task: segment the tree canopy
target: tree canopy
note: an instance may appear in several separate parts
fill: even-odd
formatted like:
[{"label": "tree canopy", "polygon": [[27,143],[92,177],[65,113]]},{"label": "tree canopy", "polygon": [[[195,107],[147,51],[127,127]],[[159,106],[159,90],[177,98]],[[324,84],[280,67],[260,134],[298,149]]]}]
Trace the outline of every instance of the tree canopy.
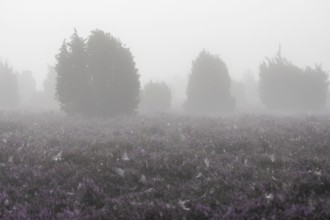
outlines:
[{"label": "tree canopy", "polygon": [[203,50],[193,62],[191,72],[189,79],[187,90],[187,100],[185,104],[186,109],[191,112],[202,113],[209,113],[226,112],[234,110],[235,106],[235,100],[232,96],[230,90],[231,84],[231,80],[225,63],[217,56],[211,54],[207,51]]},{"label": "tree canopy", "polygon": [[93,30],[87,40],[80,38],[75,30],[69,43],[64,42],[57,57],[57,61],[56,70],[58,74],[57,79],[56,94],[61,106],[62,110],[69,113],[75,113],[104,116],[122,114],[129,114],[134,112],[139,101],[139,87],[140,89],[139,77],[132,54],[128,48],[124,47],[120,40],[115,38],[111,35],[100,30]]}]

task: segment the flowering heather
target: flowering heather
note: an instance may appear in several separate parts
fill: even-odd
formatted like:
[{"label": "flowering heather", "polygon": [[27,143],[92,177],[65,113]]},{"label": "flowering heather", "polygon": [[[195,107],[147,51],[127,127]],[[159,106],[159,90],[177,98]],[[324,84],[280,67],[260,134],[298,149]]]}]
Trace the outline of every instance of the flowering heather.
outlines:
[{"label": "flowering heather", "polygon": [[299,117],[257,116],[195,117],[166,115],[151,117],[120,117],[108,119],[86,119],[50,114],[27,114],[1,113],[0,121],[0,219],[246,219],[330,219],[330,118],[326,116],[303,116]]}]

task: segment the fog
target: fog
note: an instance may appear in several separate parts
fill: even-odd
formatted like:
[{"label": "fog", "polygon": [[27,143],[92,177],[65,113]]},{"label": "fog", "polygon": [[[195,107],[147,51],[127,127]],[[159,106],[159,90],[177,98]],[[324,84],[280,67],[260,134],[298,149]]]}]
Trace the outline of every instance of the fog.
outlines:
[{"label": "fog", "polygon": [[30,70],[36,76],[39,87],[47,72],[47,66],[55,63],[55,56],[64,38],[69,38],[75,27],[82,37],[86,37],[93,29],[98,28],[110,33],[119,38],[130,48],[134,56],[143,82],[153,79],[170,81],[175,75],[186,76],[190,70],[191,62],[203,48],[220,56],[227,63],[231,76],[236,79],[241,79],[244,72],[249,69],[257,75],[258,67],[264,57],[274,55],[280,42],[286,57],[299,66],[313,65],[315,62],[322,63],[326,70],[330,70],[330,31],[328,27],[330,2],[325,0],[308,1],[304,0],[277,1],[261,0],[246,1],[242,0],[227,1],[199,0],[185,1],[181,0],[157,1],[148,0],[136,1],[108,1],[104,0],[88,1],[66,1],[62,0],[56,1],[34,0],[29,1],[19,0],[1,0],[0,5],[0,57],[9,61],[12,66],[19,71]]},{"label": "fog", "polygon": [[[148,0],[134,1],[125,0],[115,1],[97,0],[93,1],[63,0],[56,1],[34,0],[29,1],[19,0],[0,0],[0,58],[7,61],[17,72],[31,71],[36,80],[38,90],[42,89],[44,80],[48,72],[48,67],[56,64],[55,55],[59,53],[59,49],[64,39],[69,39],[75,27],[81,37],[87,38],[92,30],[100,29],[110,33],[115,37],[120,39],[131,51],[139,71],[141,87],[151,80],[167,82],[171,88],[174,104],[185,99],[186,87],[191,68],[192,62],[203,49],[218,56],[226,63],[230,77],[238,84],[247,79],[246,72],[258,81],[259,75],[259,67],[266,57],[273,57],[281,44],[283,56],[299,67],[312,66],[316,63],[320,63],[325,71],[330,70],[330,31],[328,27],[330,3],[325,0],[309,1],[305,0],[277,1],[254,0],[250,1],[238,0],[231,1],[199,0],[185,1],[181,0],[157,1]],[[257,102],[255,97],[247,96],[251,103]]]},{"label": "fog", "polygon": [[0,0],[0,219],[198,219],[330,219],[330,24],[330,0],[95,0]]}]

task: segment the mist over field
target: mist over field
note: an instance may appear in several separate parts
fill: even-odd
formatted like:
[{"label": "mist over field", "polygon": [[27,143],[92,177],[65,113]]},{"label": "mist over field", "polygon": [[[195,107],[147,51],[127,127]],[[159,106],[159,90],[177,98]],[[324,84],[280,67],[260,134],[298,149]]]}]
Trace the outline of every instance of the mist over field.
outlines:
[{"label": "mist over field", "polygon": [[160,1],[100,0],[90,1],[0,0],[0,219],[330,219],[330,94],[329,85],[330,55],[329,2],[325,0],[278,0],[189,1],[177,0]]}]

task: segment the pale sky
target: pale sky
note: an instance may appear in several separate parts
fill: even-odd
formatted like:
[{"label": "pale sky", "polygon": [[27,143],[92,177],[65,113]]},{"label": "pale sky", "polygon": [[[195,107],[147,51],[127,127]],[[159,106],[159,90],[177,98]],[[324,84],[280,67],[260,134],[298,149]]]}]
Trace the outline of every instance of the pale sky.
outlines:
[{"label": "pale sky", "polygon": [[78,29],[78,34],[83,37],[87,37],[91,30],[98,28],[110,33],[121,40],[132,52],[143,83],[151,79],[170,81],[176,74],[184,77],[189,74],[192,61],[204,47],[209,52],[219,55],[226,63],[232,78],[237,79],[242,78],[244,72],[249,69],[257,76],[260,63],[267,57],[272,57],[277,52],[280,42],[282,46],[282,54],[298,66],[313,65],[320,62],[326,71],[330,71],[330,0],[188,0],[117,0],[15,0],[0,0],[0,58],[6,60],[18,71],[31,70],[40,84],[47,72],[47,65],[55,65],[55,57],[64,39],[71,36],[74,28]]}]

